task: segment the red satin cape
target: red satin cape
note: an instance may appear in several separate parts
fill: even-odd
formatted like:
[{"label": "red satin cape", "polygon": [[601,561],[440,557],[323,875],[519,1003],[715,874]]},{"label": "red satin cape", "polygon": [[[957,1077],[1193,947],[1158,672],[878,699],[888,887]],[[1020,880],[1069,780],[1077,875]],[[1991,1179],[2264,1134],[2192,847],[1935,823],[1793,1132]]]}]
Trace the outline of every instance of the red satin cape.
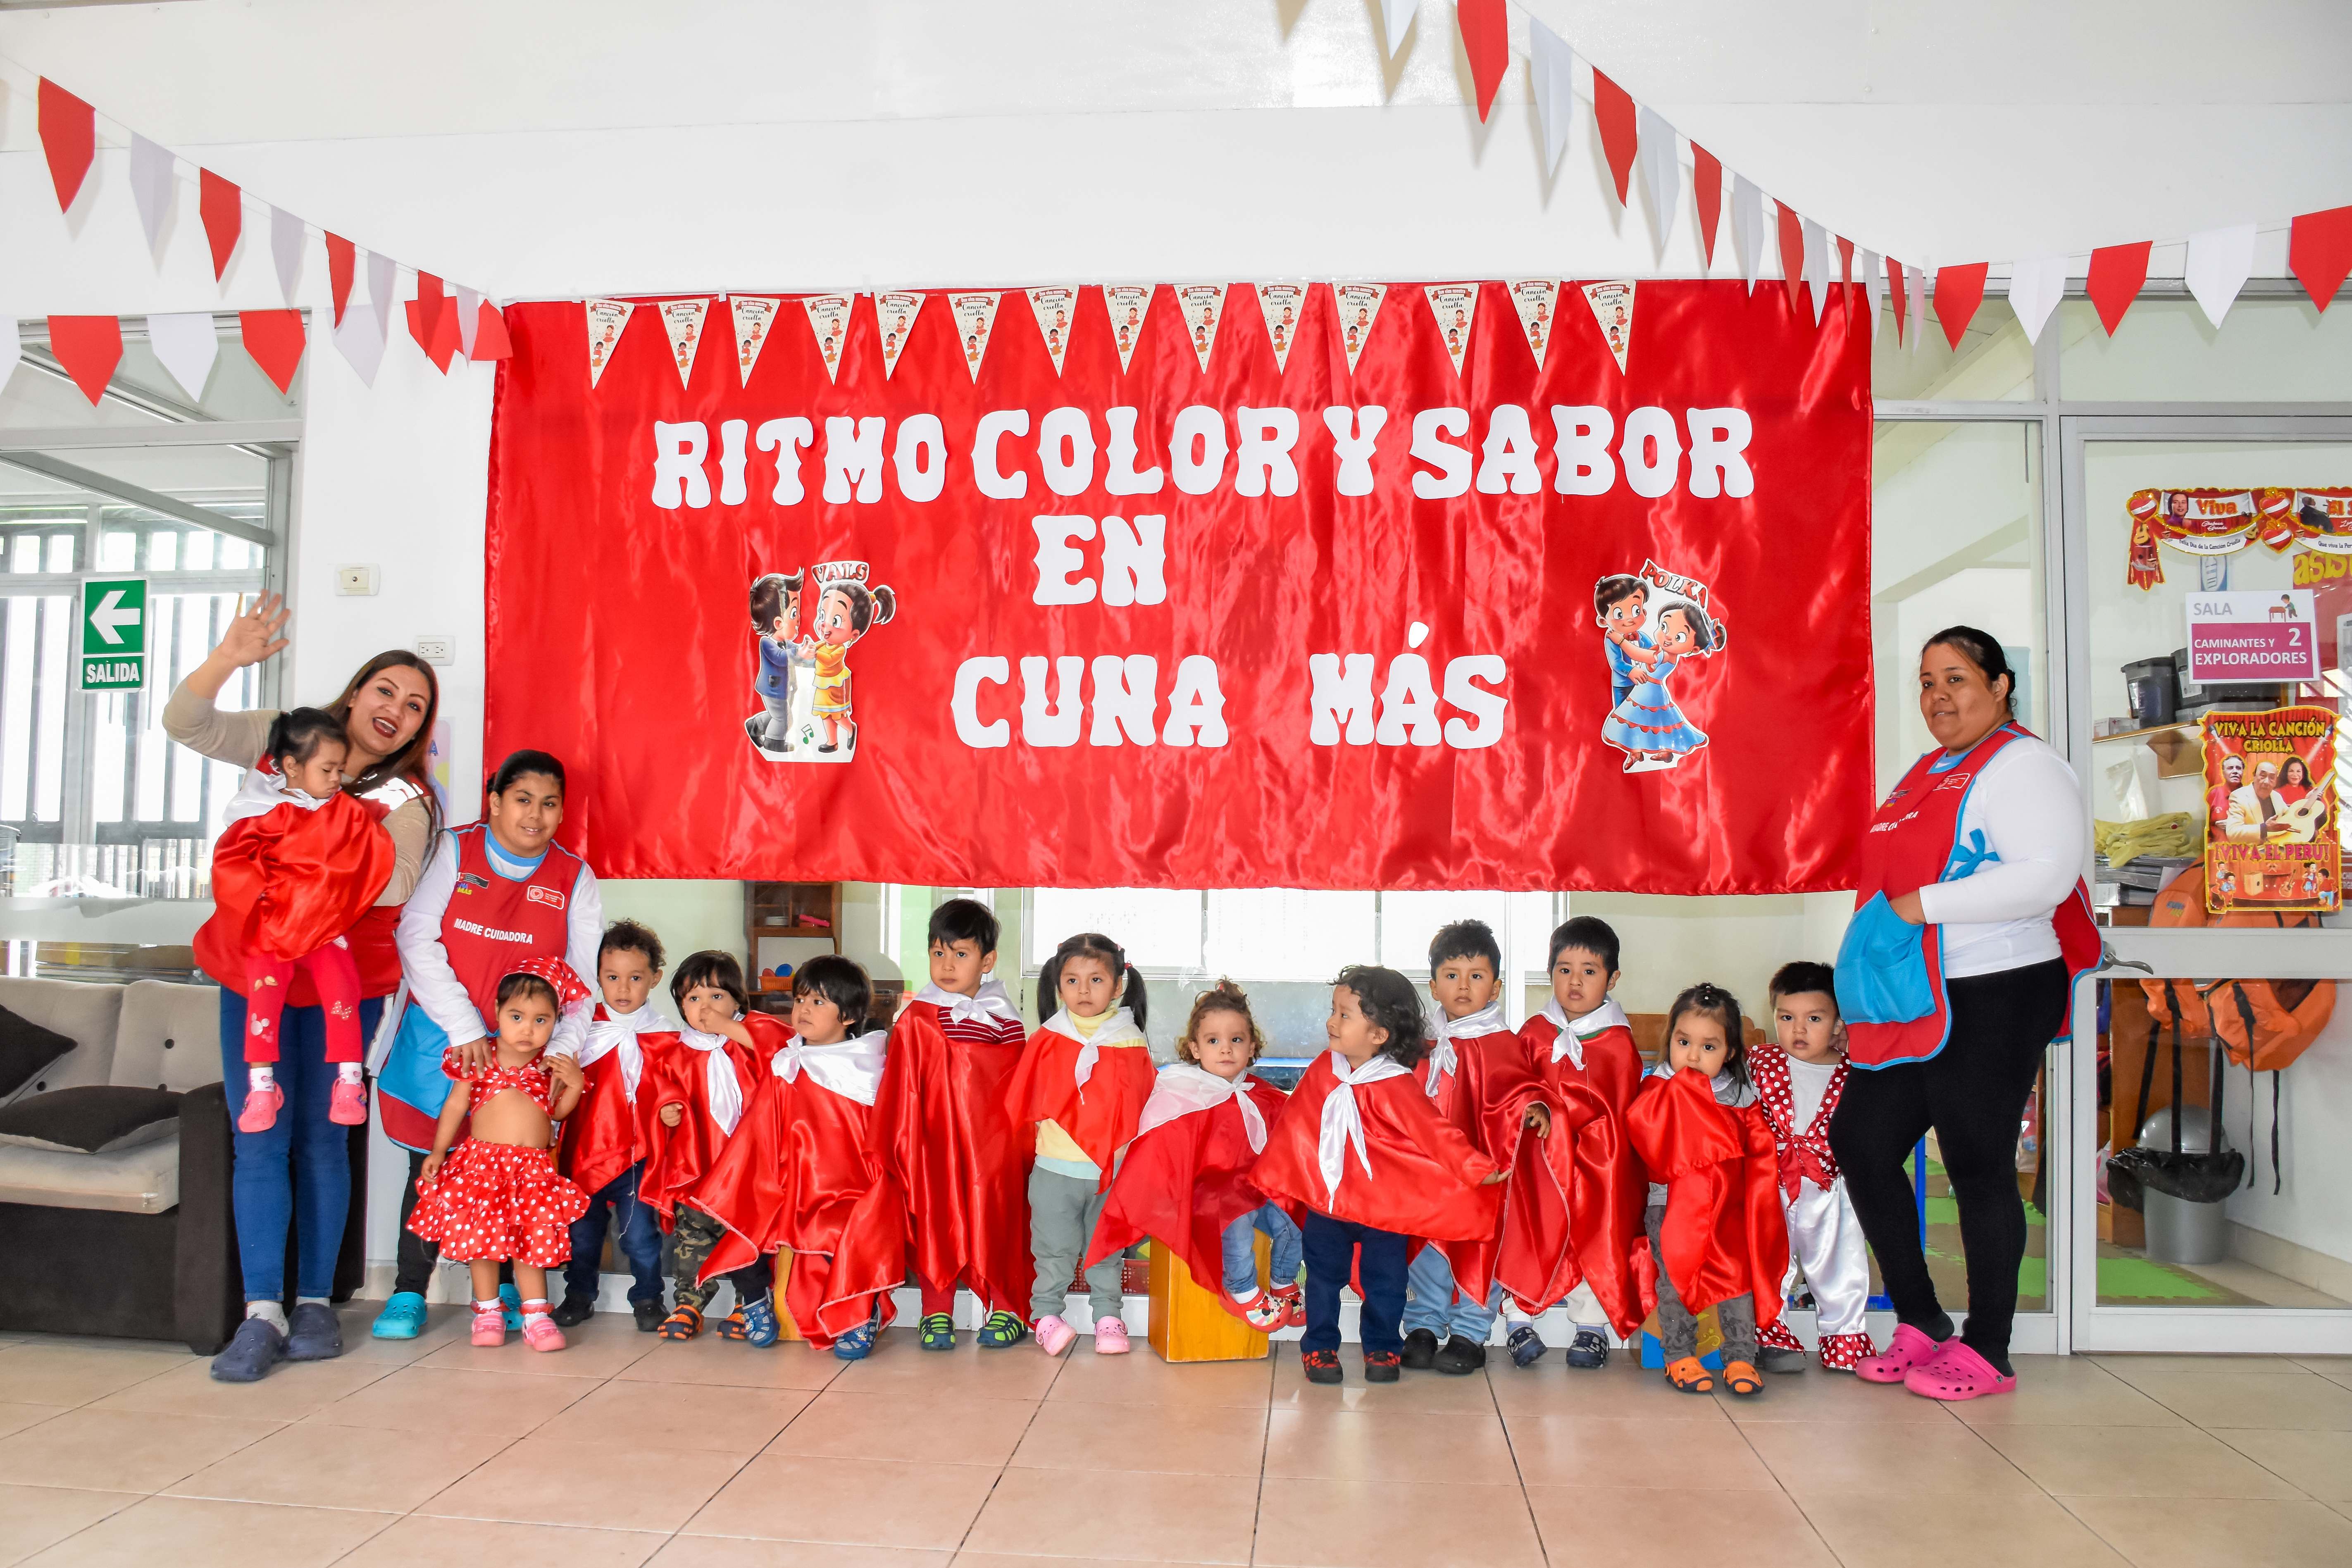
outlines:
[{"label": "red satin cape", "polygon": [[[635,1110],[628,1096],[618,1051],[608,1051],[583,1069],[584,1089],[581,1101],[562,1124],[557,1148],[557,1171],[593,1197],[646,1153]],[[640,1094],[652,1076],[649,1055],[646,1068],[641,1075]],[[606,1016],[601,1003],[593,1015],[600,1021]]]},{"label": "red satin cape", "polygon": [[[1588,1283],[1612,1326],[1622,1336],[1631,1336],[1645,1314],[1639,1283],[1648,1251],[1643,1219],[1650,1177],[1626,1135],[1624,1118],[1642,1079],[1643,1063],[1628,1028],[1605,1029],[1582,1043],[1584,1068],[1580,1072],[1570,1058],[1551,1059],[1558,1030],[1539,1015],[1524,1024],[1519,1035],[1530,1067],[1543,1081],[1554,1109],[1554,1128],[1541,1152],[1551,1179],[1565,1197],[1568,1245],[1550,1253],[1548,1274],[1531,1293],[1517,1297],[1528,1308],[1543,1308],[1564,1298],[1580,1282]],[[1531,1234],[1526,1245],[1538,1247],[1553,1237]]]},{"label": "red satin cape", "polygon": [[1058,1122],[1102,1172],[1097,1189],[1108,1185],[1118,1151],[1132,1141],[1158,1073],[1150,1051],[1140,1041],[1098,1048],[1097,1061],[1084,1087],[1074,1082],[1075,1066],[1084,1043],[1043,1026],[1031,1035],[1006,1091],[1006,1110],[1015,1126],[1029,1127],[1048,1120]]},{"label": "red satin cape", "polygon": [[[1196,1284],[1227,1302],[1223,1289],[1223,1231],[1235,1220],[1263,1205],[1268,1199],[1248,1178],[1259,1152],[1251,1147],[1240,1108],[1230,1100],[1208,1110],[1188,1112],[1134,1138],[1113,1182],[1086,1260],[1090,1267],[1147,1237],[1182,1258]],[[1253,1079],[1247,1091],[1271,1130],[1282,1114],[1286,1096],[1272,1085]]]},{"label": "red satin cape", "polygon": [[[706,1054],[688,1047],[676,1031],[646,1032],[638,1037],[646,1059],[635,1105],[636,1133],[646,1155],[639,1184],[639,1196],[654,1207],[666,1231],[674,1228],[677,1203],[693,1200],[694,1191],[730,1141],[709,1116]],[[748,1048],[730,1039],[719,1047],[732,1063],[747,1114],[772,1049]],[[781,1024],[758,1014],[746,1018],[757,1042],[764,1027],[789,1035]],[[658,1113],[661,1105],[680,1102],[685,1108],[677,1128],[665,1127]]]},{"label": "red satin cape", "polygon": [[[1432,1104],[1483,1153],[1511,1173],[1505,1186],[1498,1228],[1491,1242],[1492,1275],[1514,1299],[1532,1300],[1547,1286],[1570,1244],[1570,1220],[1567,1189],[1549,1164],[1549,1139],[1537,1137],[1524,1125],[1528,1108],[1538,1103],[1553,1107],[1556,1127],[1559,1114],[1549,1087],[1532,1068],[1518,1035],[1501,1030],[1455,1040],[1456,1070],[1441,1078]],[[1435,1241],[1459,1279],[1470,1242]],[[1425,1059],[1413,1076],[1425,1093],[1433,1065]]]},{"label": "red satin cape", "polygon": [[1033,1276],[1025,1185],[1034,1147],[1034,1129],[1015,1124],[1006,1110],[1006,1090],[1023,1054],[1021,1043],[989,1045],[950,1040],[940,1030],[940,1008],[918,1001],[907,1006],[891,1031],[883,1079],[873,1116],[874,1137],[885,1167],[904,1198],[909,1258],[921,1279],[943,1285],[961,1278],[992,1310],[1010,1310],[1024,1319]]},{"label": "red satin cape", "polygon": [[[243,986],[245,954],[257,952],[290,962],[346,933],[362,973],[363,995],[385,994],[397,982],[396,956],[387,984],[376,942],[362,943],[357,928],[369,919],[394,870],[396,853],[377,816],[355,797],[340,793],[313,811],[288,803],[227,826],[215,846],[212,876],[215,912],[197,933],[193,945],[204,973]],[[287,999],[294,1005],[317,1005],[317,995],[306,974],[299,973]],[[386,935],[399,915],[396,905],[383,911]]]},{"label": "red satin cape", "polygon": [[1790,1247],[1777,1185],[1777,1163],[1770,1125],[1759,1106],[1736,1109],[1717,1104],[1707,1079],[1695,1072],[1682,1071],[1646,1080],[1627,1116],[1627,1129],[1643,1162],[1670,1190],[1658,1245],[1666,1273],[1691,1313],[1744,1293],[1751,1296],[1759,1330],[1780,1320]]}]

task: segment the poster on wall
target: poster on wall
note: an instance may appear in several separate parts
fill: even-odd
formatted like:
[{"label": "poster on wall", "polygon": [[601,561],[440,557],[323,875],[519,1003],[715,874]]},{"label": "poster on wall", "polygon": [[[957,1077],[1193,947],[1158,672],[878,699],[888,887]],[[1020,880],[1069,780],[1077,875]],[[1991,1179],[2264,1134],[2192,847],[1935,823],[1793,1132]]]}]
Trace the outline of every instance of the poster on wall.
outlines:
[{"label": "poster on wall", "polygon": [[2260,711],[2208,713],[2201,722],[2207,822],[2205,860],[2208,905],[2210,913],[2335,912],[2340,897],[2341,848],[2336,813],[2335,736],[2338,717],[2332,710],[2315,706],[2293,706]]},{"label": "poster on wall", "polygon": [[493,420],[485,747],[548,749],[571,770],[564,837],[604,876],[881,881],[934,885],[1578,889],[1754,894],[1846,889],[1873,793],[1868,475],[1872,422],[1867,324],[1812,326],[1777,291],[1731,282],[1643,285],[1644,354],[1624,373],[1600,332],[1556,333],[1539,365],[1504,283],[1458,284],[1466,381],[1421,281],[1388,285],[1417,301],[1371,331],[1377,286],[1309,287],[1286,366],[1258,331],[1225,332],[1203,368],[1208,299],[1077,291],[1058,374],[1044,331],[1007,331],[976,364],[998,296],[965,293],[909,317],[894,374],[860,338],[896,330],[896,317],[849,311],[835,381],[814,333],[772,333],[746,384],[726,356],[703,355],[683,390],[658,333],[621,340],[597,387],[586,384],[578,302],[518,303]]},{"label": "poster on wall", "polygon": [[2307,682],[2320,679],[2320,651],[2312,592],[2290,588],[2284,591],[2247,591],[2190,594],[2187,601],[2188,680],[2199,684]]}]

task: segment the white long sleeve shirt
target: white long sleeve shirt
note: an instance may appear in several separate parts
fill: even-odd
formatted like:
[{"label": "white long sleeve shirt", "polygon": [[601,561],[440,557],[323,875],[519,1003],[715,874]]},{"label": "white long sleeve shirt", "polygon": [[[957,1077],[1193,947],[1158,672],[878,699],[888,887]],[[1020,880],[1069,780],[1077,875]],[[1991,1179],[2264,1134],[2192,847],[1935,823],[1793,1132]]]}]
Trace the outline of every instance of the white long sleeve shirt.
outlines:
[{"label": "white long sleeve shirt", "polygon": [[[394,936],[413,1005],[420,1006],[454,1044],[483,1037],[486,1024],[453,970],[441,940],[443,921],[457,881],[457,842],[453,834],[443,832],[402,913]],[[594,995],[597,958],[604,927],[601,896],[593,872],[583,861],[566,903],[566,960]],[[562,1010],[548,1049],[552,1053],[576,1056],[586,1037],[593,1002]],[[485,834],[486,858],[494,873],[517,881],[526,879],[538,864],[513,861]]]},{"label": "white long sleeve shirt", "polygon": [[2062,956],[2052,917],[2083,875],[2088,830],[2087,811],[2076,776],[2065,760],[2041,740],[2021,737],[2001,748],[1973,780],[1959,821],[1958,843],[1966,849],[1980,831],[1988,858],[1964,879],[1930,884],[1919,889],[1924,920],[1941,926],[1942,971],[1947,977],[1965,977],[2033,964]]}]

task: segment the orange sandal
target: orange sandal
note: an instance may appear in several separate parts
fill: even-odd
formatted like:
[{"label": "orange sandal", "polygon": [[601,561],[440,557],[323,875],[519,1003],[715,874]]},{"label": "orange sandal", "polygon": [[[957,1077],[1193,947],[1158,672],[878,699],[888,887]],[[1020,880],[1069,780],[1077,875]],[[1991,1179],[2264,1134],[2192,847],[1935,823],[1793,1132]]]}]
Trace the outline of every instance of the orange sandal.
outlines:
[{"label": "orange sandal", "polygon": [[688,1341],[698,1336],[703,1325],[703,1313],[691,1304],[678,1303],[655,1331],[660,1338],[672,1341]]},{"label": "orange sandal", "polygon": [[1744,1361],[1727,1361],[1723,1370],[1725,1383],[1734,1395],[1744,1397],[1754,1397],[1764,1392],[1764,1385],[1756,1367]]},{"label": "orange sandal", "polygon": [[1714,1376],[1696,1356],[1686,1356],[1667,1363],[1664,1369],[1665,1375],[1671,1385],[1683,1394],[1710,1394],[1715,1389]]}]

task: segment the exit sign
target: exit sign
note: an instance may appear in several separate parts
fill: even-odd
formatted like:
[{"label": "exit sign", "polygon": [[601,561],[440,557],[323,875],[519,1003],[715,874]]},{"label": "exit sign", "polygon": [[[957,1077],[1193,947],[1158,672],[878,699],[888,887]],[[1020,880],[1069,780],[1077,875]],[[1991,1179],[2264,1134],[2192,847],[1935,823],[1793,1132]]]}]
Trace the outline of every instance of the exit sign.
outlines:
[{"label": "exit sign", "polygon": [[138,689],[145,685],[148,631],[146,613],[147,584],[144,579],[90,580],[82,585],[80,642],[76,689],[86,691]]}]

